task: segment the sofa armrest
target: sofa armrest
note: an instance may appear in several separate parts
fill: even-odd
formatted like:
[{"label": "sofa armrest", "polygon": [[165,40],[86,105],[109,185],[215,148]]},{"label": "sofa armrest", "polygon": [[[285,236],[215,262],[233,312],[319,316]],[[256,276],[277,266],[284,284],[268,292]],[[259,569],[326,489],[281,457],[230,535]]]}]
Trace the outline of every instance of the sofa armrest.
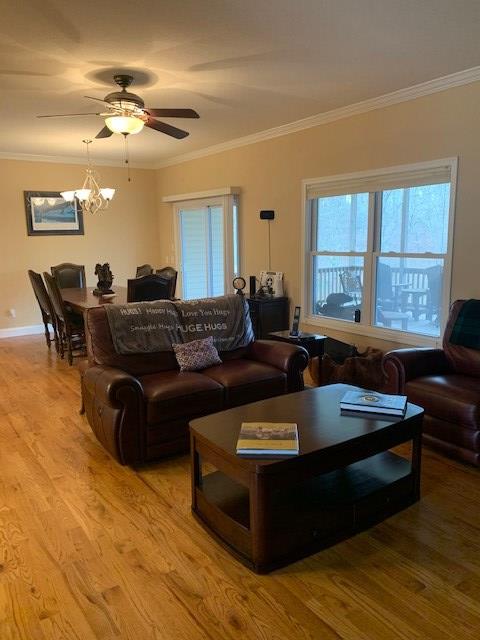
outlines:
[{"label": "sofa armrest", "polygon": [[141,383],[133,376],[120,369],[108,367],[93,366],[86,369],[83,375],[82,385],[85,408],[88,421],[95,435],[107,450],[122,464],[135,464],[142,460],[144,415],[143,400],[143,389]]},{"label": "sofa armrest", "polygon": [[121,369],[110,367],[93,366],[86,369],[83,374],[85,387],[87,391],[94,389],[94,393],[99,400],[112,406],[118,407],[120,403],[128,402],[128,394],[124,393],[126,387],[130,388],[134,394],[136,393],[143,397],[143,389],[139,380]]},{"label": "sofa armrest", "polygon": [[431,375],[441,375],[452,371],[443,350],[430,348],[406,348],[404,349],[397,349],[386,353],[383,359],[382,364],[385,375],[387,379],[385,390],[390,393],[405,394],[405,384],[411,380],[420,377]]},{"label": "sofa armrest", "polygon": [[304,389],[303,376],[303,371],[306,367],[309,359],[308,352],[302,347],[284,342],[269,340],[256,340],[249,345],[246,355],[247,358],[268,364],[286,373],[287,379],[288,391],[292,392]]}]

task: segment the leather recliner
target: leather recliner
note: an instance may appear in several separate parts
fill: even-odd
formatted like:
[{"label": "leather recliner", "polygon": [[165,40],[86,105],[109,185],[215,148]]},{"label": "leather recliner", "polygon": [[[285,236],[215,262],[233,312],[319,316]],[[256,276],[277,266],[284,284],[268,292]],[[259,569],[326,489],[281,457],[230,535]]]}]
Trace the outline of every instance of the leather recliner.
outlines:
[{"label": "leather recliner", "polygon": [[304,348],[281,342],[258,340],[243,348],[230,352],[220,352],[222,363],[198,372],[180,372],[173,351],[167,351],[135,355],[119,355],[114,348],[106,313],[103,307],[88,309],[85,315],[85,327],[87,346],[88,364],[82,376],[82,393],[85,410],[89,423],[99,441],[120,463],[134,465],[188,450],[189,442],[188,424],[191,419],[232,407],[303,389],[303,372],[308,362],[308,354]]},{"label": "leather recliner", "polygon": [[385,390],[391,393],[407,395],[409,401],[421,406],[425,409],[423,438],[426,443],[448,455],[465,462],[480,466],[480,351],[475,349],[453,344],[449,340],[456,320],[465,300],[458,300],[452,304],[448,321],[443,338],[443,349],[423,348],[398,349],[386,353],[383,360],[384,371],[388,379]]}]

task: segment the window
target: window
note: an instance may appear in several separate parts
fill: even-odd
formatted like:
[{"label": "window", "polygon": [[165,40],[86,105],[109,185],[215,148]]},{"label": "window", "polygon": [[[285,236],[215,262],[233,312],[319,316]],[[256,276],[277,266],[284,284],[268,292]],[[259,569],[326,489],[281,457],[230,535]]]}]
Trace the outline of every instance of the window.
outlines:
[{"label": "window", "polygon": [[238,203],[235,196],[227,195],[219,197],[196,199],[176,203],[174,210],[176,229],[177,263],[179,274],[179,295],[185,299],[191,299],[223,295],[232,290],[232,280],[239,270],[238,232]]},{"label": "window", "polygon": [[306,236],[305,283],[309,320],[324,324],[326,319],[360,324],[361,328],[376,327],[384,333],[394,331],[439,338],[449,299],[453,188],[456,165],[455,159],[426,164],[314,181],[306,181]]}]

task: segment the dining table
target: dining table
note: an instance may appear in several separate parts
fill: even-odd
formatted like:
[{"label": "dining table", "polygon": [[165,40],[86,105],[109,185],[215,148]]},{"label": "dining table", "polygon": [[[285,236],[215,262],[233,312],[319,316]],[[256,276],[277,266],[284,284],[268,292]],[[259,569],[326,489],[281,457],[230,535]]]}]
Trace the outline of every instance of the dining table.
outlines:
[{"label": "dining table", "polygon": [[64,303],[75,313],[83,314],[86,310],[108,304],[127,304],[127,287],[115,286],[111,288],[115,294],[99,295],[94,294],[92,287],[74,288],[61,288],[60,290]]}]

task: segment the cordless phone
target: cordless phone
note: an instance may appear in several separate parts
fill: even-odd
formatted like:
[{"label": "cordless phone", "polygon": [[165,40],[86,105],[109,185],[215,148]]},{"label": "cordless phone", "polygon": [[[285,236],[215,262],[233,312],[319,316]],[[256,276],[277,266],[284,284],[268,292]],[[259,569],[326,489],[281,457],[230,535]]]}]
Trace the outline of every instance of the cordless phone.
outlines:
[{"label": "cordless phone", "polygon": [[301,308],[300,306],[296,306],[295,309],[293,319],[292,327],[290,333],[290,337],[298,337],[299,335],[299,324]]}]

